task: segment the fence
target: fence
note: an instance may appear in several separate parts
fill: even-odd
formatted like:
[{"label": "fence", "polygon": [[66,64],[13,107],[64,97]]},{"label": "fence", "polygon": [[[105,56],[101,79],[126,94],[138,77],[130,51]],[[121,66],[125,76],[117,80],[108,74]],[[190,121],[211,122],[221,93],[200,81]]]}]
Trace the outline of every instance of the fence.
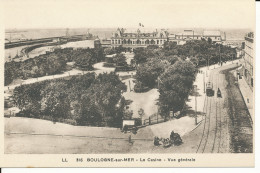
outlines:
[{"label": "fence", "polygon": [[174,118],[178,118],[179,116],[183,114],[184,110],[180,111],[179,111],[175,113],[170,113],[169,116],[163,117],[161,115],[157,114],[152,114],[149,118],[140,120],[138,124],[136,125],[139,129],[141,127],[145,127],[147,126],[156,124],[166,122]]},{"label": "fence", "polygon": [[144,119],[142,123],[143,126],[146,126],[156,124],[161,123],[166,121],[166,119],[161,117],[149,117],[148,119]]},{"label": "fence", "polygon": [[137,123],[137,127],[139,128],[144,127],[151,125],[162,123],[167,121],[173,118],[174,117],[161,117],[161,116],[157,114],[155,114],[151,115],[149,118],[145,119],[142,119],[138,125]]}]

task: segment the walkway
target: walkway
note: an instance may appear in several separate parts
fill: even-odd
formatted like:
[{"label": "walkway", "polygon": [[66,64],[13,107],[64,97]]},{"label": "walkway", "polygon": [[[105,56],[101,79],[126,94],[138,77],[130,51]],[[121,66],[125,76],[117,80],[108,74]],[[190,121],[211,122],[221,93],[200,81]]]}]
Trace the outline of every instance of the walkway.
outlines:
[{"label": "walkway", "polygon": [[92,66],[96,69],[92,71],[84,71],[76,69],[73,69],[69,71],[67,71],[61,74],[52,75],[35,78],[31,78],[26,80],[20,80],[22,81],[18,84],[5,86],[4,89],[5,91],[9,89],[14,89],[16,87],[21,85],[22,84],[29,84],[39,82],[41,81],[54,79],[66,77],[76,75],[80,75],[88,73],[96,73],[97,75],[103,73],[107,72],[108,73],[114,71],[115,68],[109,68],[103,67],[104,62],[100,62],[95,64]]},{"label": "walkway", "polygon": [[248,85],[243,76],[242,79],[238,79],[238,82],[240,90],[247,107],[251,117],[252,121],[254,121],[254,116],[253,118],[254,112],[254,96],[253,92],[249,86]]}]

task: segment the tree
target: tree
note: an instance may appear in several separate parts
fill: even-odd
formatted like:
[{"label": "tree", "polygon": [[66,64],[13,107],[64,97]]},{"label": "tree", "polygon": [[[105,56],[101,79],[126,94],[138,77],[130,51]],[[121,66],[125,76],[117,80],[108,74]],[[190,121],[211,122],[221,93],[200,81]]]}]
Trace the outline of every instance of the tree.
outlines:
[{"label": "tree", "polygon": [[209,36],[208,41],[209,42],[207,43],[212,44],[212,40]]},{"label": "tree", "polygon": [[138,48],[134,49],[134,54],[135,52],[134,59],[136,63],[136,64],[140,64],[146,62],[148,58],[148,53],[145,48]]},{"label": "tree", "polygon": [[66,65],[66,63],[62,58],[61,60],[58,56],[54,55],[50,55],[52,56],[48,56],[46,60],[47,60],[47,64],[48,68],[47,70],[49,74],[56,74],[64,70]]},{"label": "tree", "polygon": [[165,59],[166,60],[172,65],[180,59],[177,55],[171,55],[169,56],[165,56],[160,59]]},{"label": "tree", "polygon": [[116,54],[113,58],[113,60],[116,64],[116,66],[127,66],[126,57],[122,54]]},{"label": "tree", "polygon": [[160,108],[163,115],[167,116],[170,110],[176,112],[182,109],[192,87],[193,83],[195,79],[196,70],[194,65],[189,61],[177,61],[176,63],[167,69],[161,77],[160,76],[161,81],[159,89],[160,94],[159,99]]},{"label": "tree", "polygon": [[119,54],[126,51],[126,48],[125,48],[121,45],[117,47],[115,47],[115,53]]},{"label": "tree", "polygon": [[4,84],[5,86],[10,84],[10,82],[11,84],[14,78],[14,75],[12,71],[11,72],[10,68],[6,68],[5,66],[5,70],[4,75],[5,73]]},{"label": "tree", "polygon": [[40,102],[42,98],[41,95],[41,91],[43,86],[41,82],[39,83],[35,83],[28,85],[22,85],[18,87],[15,88],[14,91],[13,97],[16,105],[21,111],[26,112],[28,117],[39,117],[41,106]]},{"label": "tree", "polygon": [[163,61],[157,58],[152,58],[154,59],[151,59],[145,63],[142,64],[137,67],[136,77],[137,81],[141,82],[141,83],[150,88],[152,88],[156,85],[157,81],[157,78],[163,73],[165,69],[167,69],[170,64],[168,61],[164,60]]},{"label": "tree", "polygon": [[110,55],[115,54],[115,50],[112,48],[105,48],[104,51],[105,56],[106,55]]},{"label": "tree", "polygon": [[93,54],[94,58],[94,61],[97,62],[104,61],[105,57],[103,48],[102,47],[100,48],[95,48],[94,51],[94,56]]},{"label": "tree", "polygon": [[124,100],[121,95],[126,89],[126,85],[121,82],[119,78],[115,73],[110,73],[108,74],[100,74],[87,90],[85,90],[80,99],[81,100],[79,104],[77,112],[80,114],[78,121],[83,124],[85,123],[93,125],[101,126],[103,122],[107,123],[107,125],[112,126],[119,126],[122,120],[123,114],[123,108],[121,108],[125,106]]},{"label": "tree", "polygon": [[78,66],[87,70],[89,70],[93,68],[92,65],[94,64],[95,60],[94,61],[93,57],[91,53],[84,53],[86,54],[82,54],[80,55],[75,58],[75,64]]},{"label": "tree", "polygon": [[175,48],[177,46],[177,42],[171,42],[168,41],[164,42],[163,48],[166,50],[168,50],[168,51]]},{"label": "tree", "polygon": [[54,121],[56,121],[60,118],[67,118],[70,114],[70,102],[68,98],[68,93],[66,92],[67,88],[67,86],[64,82],[60,81],[58,82],[56,82],[49,85],[46,85],[44,89],[41,93],[42,99],[41,101],[42,107],[44,114],[45,114],[53,118]]}]

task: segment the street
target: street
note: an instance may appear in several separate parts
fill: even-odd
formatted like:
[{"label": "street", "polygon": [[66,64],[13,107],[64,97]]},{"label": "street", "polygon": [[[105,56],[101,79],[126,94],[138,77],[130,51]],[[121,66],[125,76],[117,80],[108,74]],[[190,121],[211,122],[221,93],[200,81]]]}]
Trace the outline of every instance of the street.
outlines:
[{"label": "street", "polygon": [[[220,73],[220,71],[227,67],[222,67],[215,70],[213,70],[210,74],[209,81],[213,84],[214,96],[205,98],[206,100],[204,104],[204,108],[205,116],[203,124],[202,123],[203,129],[201,139],[200,141],[196,152],[199,153],[211,153],[228,152],[228,143],[229,139],[228,130],[228,114],[226,108],[225,110],[225,105],[224,101],[226,97],[225,86],[226,84],[225,79],[225,75]],[[218,87],[222,93],[222,98],[217,98],[217,93]]]},{"label": "street", "polygon": [[[232,94],[234,91],[234,89],[238,90],[238,88],[230,88],[228,84],[231,83],[234,85],[235,80],[231,81],[230,77],[227,80],[226,75],[232,75],[232,73],[229,73],[231,68],[232,69],[236,67],[235,63],[230,65],[221,67],[214,70],[210,74],[210,80],[213,84],[213,89],[215,93],[213,97],[205,97],[206,100],[204,104],[205,108],[204,107],[205,116],[204,121],[202,125],[202,132],[196,152],[197,153],[228,153],[232,151],[241,145],[245,148],[250,148],[243,152],[252,152],[252,125],[249,118],[243,110],[247,109],[245,104],[243,103],[243,99],[240,93]],[[238,127],[242,129],[247,128],[247,138],[239,136],[234,136],[234,131],[239,134]],[[241,120],[237,122],[246,122],[244,124],[240,123],[239,127],[235,124],[233,116]],[[217,91],[219,87],[222,95],[222,99],[217,97]],[[234,102],[241,102],[241,104],[235,106]],[[234,143],[233,138],[237,139],[240,142]],[[233,115],[233,110],[237,110],[235,115]],[[243,145],[245,143],[250,146]]]}]

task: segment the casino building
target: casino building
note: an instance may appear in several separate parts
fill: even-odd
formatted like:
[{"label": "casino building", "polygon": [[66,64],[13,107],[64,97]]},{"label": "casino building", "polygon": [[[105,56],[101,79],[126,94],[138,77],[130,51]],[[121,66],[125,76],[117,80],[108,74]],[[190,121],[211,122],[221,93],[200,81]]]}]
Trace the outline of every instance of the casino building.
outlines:
[{"label": "casino building", "polygon": [[146,32],[142,31],[139,29],[138,28],[136,32],[126,32],[126,30],[122,28],[123,29],[118,28],[116,32],[112,34],[111,41],[111,47],[117,47],[121,45],[121,46],[131,48],[142,47],[146,47],[150,45],[157,45],[160,47],[162,47],[165,41],[166,42],[167,41],[169,33],[165,30],[163,29],[159,31],[156,28],[156,31],[150,32]]}]

